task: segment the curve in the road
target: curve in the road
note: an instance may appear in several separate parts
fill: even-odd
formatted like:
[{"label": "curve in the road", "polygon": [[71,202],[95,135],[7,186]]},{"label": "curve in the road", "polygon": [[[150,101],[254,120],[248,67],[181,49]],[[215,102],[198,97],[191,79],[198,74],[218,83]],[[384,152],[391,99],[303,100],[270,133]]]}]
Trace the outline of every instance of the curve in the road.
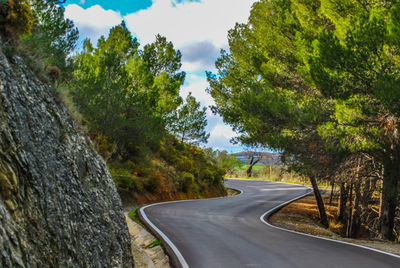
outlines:
[{"label": "curve in the road", "polygon": [[302,186],[275,183],[271,182],[227,180],[226,186],[240,190],[243,194],[230,197],[199,200],[174,201],[149,205],[140,209],[140,217],[146,224],[164,243],[166,250],[172,258],[173,265],[179,267],[328,267],[400,267],[400,256],[362,246],[336,240],[309,235],[273,226],[266,220],[277,209],[310,193],[310,189]]},{"label": "curve in the road", "polygon": [[[181,253],[172,241],[156,226],[150,221],[146,214],[144,210],[150,207],[162,204],[167,204],[179,202],[188,202],[197,200],[199,199],[193,199],[191,200],[186,200],[170,201],[151,204],[140,208],[139,212],[139,216],[142,222],[144,222],[149,229],[152,230],[153,234],[157,236],[164,244],[168,254],[172,260],[171,260],[175,268],[176,267],[189,268],[189,266],[184,258]],[[239,191],[240,193],[235,196],[244,194],[243,190],[239,189],[234,189]],[[226,197],[218,197],[216,198],[209,198],[211,199],[228,198]]]},{"label": "curve in the road", "polygon": [[[177,267],[188,268],[189,266],[179,250],[177,248],[173,242],[158,228],[149,220],[144,210],[146,208],[160,204],[161,203],[156,203],[140,208],[140,212],[139,216],[141,219],[152,231],[163,243],[167,248],[168,254],[172,258],[171,262],[172,261],[175,267]],[[174,202],[180,202],[178,201],[171,201]],[[172,203],[170,202],[163,202],[166,203]]]}]

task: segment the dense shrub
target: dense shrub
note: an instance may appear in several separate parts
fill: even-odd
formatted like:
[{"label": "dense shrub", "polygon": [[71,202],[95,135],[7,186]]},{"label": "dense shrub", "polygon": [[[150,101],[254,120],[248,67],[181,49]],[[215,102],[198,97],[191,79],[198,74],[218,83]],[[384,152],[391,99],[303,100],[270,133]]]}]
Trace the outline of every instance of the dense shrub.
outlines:
[{"label": "dense shrub", "polygon": [[171,137],[164,140],[160,147],[160,154],[163,159],[172,165],[173,165],[186,176],[188,173],[193,175],[194,179],[193,183],[203,184],[210,186],[222,186],[222,182],[225,171],[217,166],[208,159],[203,149],[187,144],[182,143]]},{"label": "dense shrub", "polygon": [[6,1],[2,0],[4,1],[0,1],[0,33],[7,41],[16,42],[21,34],[30,34],[33,27],[35,23],[35,19],[29,2],[28,0],[10,0]]},{"label": "dense shrub", "polygon": [[[123,199],[135,199],[136,202],[151,202],[178,199],[196,198],[216,196],[225,194],[223,183],[224,170],[220,169],[206,157],[206,155],[202,149],[194,146],[179,142],[174,137],[166,137],[160,144],[160,149],[151,156],[146,156],[154,160],[147,160],[135,157],[130,160],[121,161],[117,160],[110,163],[109,168],[118,189]],[[97,147],[102,149],[99,151],[108,155],[110,154],[106,148],[112,148],[107,139],[92,135],[96,137]]]}]

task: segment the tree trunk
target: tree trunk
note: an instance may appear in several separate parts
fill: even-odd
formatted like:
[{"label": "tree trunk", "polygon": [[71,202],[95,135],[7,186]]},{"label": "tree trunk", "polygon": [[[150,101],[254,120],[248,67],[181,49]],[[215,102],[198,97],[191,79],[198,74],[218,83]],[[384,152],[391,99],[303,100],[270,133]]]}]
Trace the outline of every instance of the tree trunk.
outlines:
[{"label": "tree trunk", "polygon": [[185,132],[183,132],[182,135],[181,139],[181,143],[184,143],[185,136]]},{"label": "tree trunk", "polygon": [[252,175],[252,170],[253,166],[259,162],[259,159],[258,159],[254,161],[254,157],[252,157],[250,162],[249,165],[248,170],[247,168],[246,173],[247,177],[251,177]]},{"label": "tree trunk", "polygon": [[250,164],[247,170],[246,171],[246,175],[247,177],[251,177],[252,175],[252,169],[254,165],[255,164]]},{"label": "tree trunk", "polygon": [[[379,210],[379,219],[381,218],[382,212],[382,207],[383,199],[382,190],[381,190],[380,195]],[[382,168],[380,180],[380,189],[384,189],[383,188],[383,181],[384,173],[384,169]],[[380,228],[379,226],[378,228]]]},{"label": "tree trunk", "polygon": [[332,179],[331,184],[331,190],[329,204],[332,205],[333,198],[334,192],[334,187],[335,183],[334,179]]},{"label": "tree trunk", "polygon": [[396,205],[397,205],[397,198],[398,190],[397,190],[400,171],[400,165],[396,155],[395,159],[388,159],[384,164],[384,174],[382,186],[382,199],[380,211],[381,212],[380,219],[380,234],[382,239],[393,241],[395,237],[393,233],[394,222]]},{"label": "tree trunk", "polygon": [[[380,196],[379,209],[379,219],[381,219],[382,215],[383,199],[383,195],[381,190]],[[383,188],[383,184],[381,181],[381,189]]]},{"label": "tree trunk", "polygon": [[344,223],[345,217],[346,206],[348,198],[349,187],[343,182],[341,182],[340,185],[340,193],[339,208],[338,207],[339,213],[338,220],[343,223]]},{"label": "tree trunk", "polygon": [[367,222],[369,214],[370,214],[368,206],[371,200],[373,194],[377,186],[376,187],[377,179],[375,178],[370,178],[366,180],[365,181],[363,187],[364,190],[360,199],[361,205],[362,210],[361,215],[362,220],[367,223],[368,226],[370,226],[370,222]]},{"label": "tree trunk", "polygon": [[270,174],[269,179],[272,180],[272,165],[270,165],[269,170],[269,176]]},{"label": "tree trunk", "polygon": [[347,237],[356,238],[358,235],[361,224],[361,220],[360,217],[361,213],[359,204],[360,202],[361,195],[360,190],[360,182],[356,182],[354,185],[355,194],[354,201],[351,218],[349,236]]},{"label": "tree trunk", "polygon": [[[352,207],[350,203],[350,213],[349,211],[350,219],[347,231],[347,237],[355,238],[358,234],[360,226],[360,209],[359,205],[361,196],[360,191],[360,180],[359,176],[361,165],[361,157],[358,157],[354,181],[354,194],[355,192],[353,207]],[[352,195],[352,191],[351,189],[351,193]]]},{"label": "tree trunk", "polygon": [[353,206],[353,202],[352,204],[353,198],[353,183],[351,183],[350,186],[350,194],[349,199],[350,203],[349,205],[349,209],[347,221],[346,230],[346,237],[350,237],[351,228],[352,218],[353,212],[352,214]]},{"label": "tree trunk", "polygon": [[328,227],[329,225],[327,218],[325,209],[322,197],[321,196],[317,183],[315,177],[310,177],[310,179],[313,189],[315,197],[317,203],[320,216],[320,221],[323,226]]}]

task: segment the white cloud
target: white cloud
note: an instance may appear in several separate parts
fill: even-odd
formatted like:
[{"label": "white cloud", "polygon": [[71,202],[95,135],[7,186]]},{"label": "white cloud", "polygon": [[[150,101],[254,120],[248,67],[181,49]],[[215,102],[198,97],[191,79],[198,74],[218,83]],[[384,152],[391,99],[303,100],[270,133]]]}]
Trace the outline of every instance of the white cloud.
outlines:
[{"label": "white cloud", "polygon": [[[206,91],[207,86],[208,88],[208,83],[204,77],[202,77],[195,75],[191,74],[187,74],[185,85],[181,87],[181,95],[184,99],[190,93],[188,92],[192,92],[192,95],[197,99],[195,100],[200,101],[200,102],[202,106],[207,106],[207,107],[214,104],[214,101],[212,97]],[[208,114],[211,114],[210,109],[208,109]]]},{"label": "white cloud", "polygon": [[96,44],[98,39],[101,35],[107,36],[110,28],[115,25],[120,24],[123,19],[120,13],[112,10],[104,10],[100,5],[95,5],[85,9],[75,4],[71,4],[66,6],[65,11],[65,16],[70,19],[74,21],[75,26],[77,26],[80,32],[80,36],[83,38],[91,38],[92,43]]},{"label": "white cloud", "polygon": [[183,51],[183,70],[190,72],[209,70],[215,71],[213,64],[219,54],[219,48],[227,48],[227,33],[229,29],[233,28],[236,22],[246,22],[249,15],[250,7],[256,0],[207,0],[193,1],[185,0],[178,2],[174,0],[152,0],[152,4],[149,8],[127,15],[123,17],[119,12],[112,10],[106,10],[99,5],[95,5],[85,9],[76,4],[67,5],[65,9],[65,15],[74,21],[75,25],[79,28],[82,38],[90,38],[94,44],[101,35],[107,35],[110,28],[118,24],[124,19],[133,35],[137,37],[142,45],[153,42],[156,34],[161,34],[174,43],[175,47]]},{"label": "white cloud", "polygon": [[[219,48],[227,48],[227,33],[229,29],[233,28],[236,22],[242,23],[247,22],[251,6],[256,0],[218,0],[184,1],[179,3],[175,0],[153,0],[153,4],[148,8],[124,17],[128,27],[141,43],[145,44],[153,42],[157,33],[167,37],[176,47],[184,52],[189,48],[192,55],[197,52],[193,50],[198,49],[198,54],[203,54],[207,60],[203,60],[195,59],[191,60],[183,54],[183,70],[188,71],[210,70],[215,71],[213,63],[219,55],[211,50],[219,51]],[[212,55],[206,55],[211,51]]]},{"label": "white cloud", "polygon": [[242,150],[241,146],[233,145],[229,142],[232,138],[238,136],[231,128],[231,127],[224,124],[222,118],[217,115],[208,115],[208,121],[207,130],[210,134],[210,138],[209,138],[207,146],[216,149],[224,149],[230,152],[236,152]]},{"label": "white cloud", "polygon": [[233,131],[231,127],[224,124],[218,124],[211,132],[210,134],[213,136],[222,136],[227,139],[230,139],[238,135]]},{"label": "white cloud", "polygon": [[181,69],[186,71],[187,72],[197,72],[202,71],[204,70],[204,66],[199,65],[197,62],[194,62],[182,61],[182,65]]},{"label": "white cloud", "polygon": [[256,1],[252,0],[205,0],[193,2],[186,1],[179,3],[175,1],[161,0],[153,0],[152,6],[147,9],[125,16],[128,26],[132,32],[135,32],[142,43],[149,43],[153,41],[155,35],[159,33],[169,38],[178,48],[185,44],[197,41],[209,41],[218,47],[223,47],[227,42],[227,31],[233,27],[236,22],[246,22],[249,15],[250,7]]},{"label": "white cloud", "polygon": [[219,57],[220,53],[220,48],[215,47],[210,41],[201,41],[197,42],[192,42],[181,47],[180,50],[182,53],[182,60],[183,64],[182,68],[189,72],[197,72],[207,70],[215,72],[216,71],[215,66],[215,60]]}]

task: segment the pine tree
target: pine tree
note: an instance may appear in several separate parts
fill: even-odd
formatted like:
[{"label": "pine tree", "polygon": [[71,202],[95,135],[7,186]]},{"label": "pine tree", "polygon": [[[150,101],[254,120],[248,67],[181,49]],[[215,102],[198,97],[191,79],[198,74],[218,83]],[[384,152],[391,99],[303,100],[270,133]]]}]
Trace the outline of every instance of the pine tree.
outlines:
[{"label": "pine tree", "polygon": [[197,145],[201,143],[206,143],[210,135],[204,130],[207,124],[206,117],[206,112],[207,108],[203,107],[201,110],[200,102],[197,102],[195,98],[189,93],[184,103],[170,116],[168,128],[182,143],[185,142]]}]

